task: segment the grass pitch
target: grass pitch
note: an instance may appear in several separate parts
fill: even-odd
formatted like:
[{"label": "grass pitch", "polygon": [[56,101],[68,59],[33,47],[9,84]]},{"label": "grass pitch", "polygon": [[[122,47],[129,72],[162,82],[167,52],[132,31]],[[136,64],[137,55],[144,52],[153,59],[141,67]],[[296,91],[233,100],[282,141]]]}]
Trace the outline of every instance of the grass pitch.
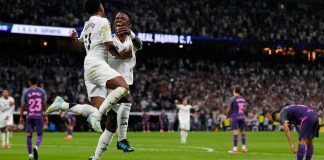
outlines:
[{"label": "grass pitch", "polygon": [[[169,133],[162,133],[154,132],[150,133],[134,132],[129,132],[128,138],[135,149],[134,153],[124,153],[116,148],[117,134],[107,151],[100,160],[177,160],[274,160],[295,160],[295,156],[291,151],[289,145],[283,132],[247,132],[247,146],[250,151],[246,153],[228,154],[227,151],[232,148],[232,136],[230,132],[190,132],[188,136],[188,144],[181,145],[179,132]],[[72,140],[68,141],[64,140],[65,133],[44,133],[43,140],[39,150],[39,160],[86,160],[93,155],[98,139],[100,135],[96,133],[76,132]],[[25,133],[13,133],[12,144],[12,149],[0,149],[0,160],[28,160]],[[320,160],[324,159],[324,138],[315,139],[315,148],[313,160]],[[293,136],[295,147],[297,147],[297,133],[293,132]],[[34,146],[36,136],[34,132],[33,139]],[[239,148],[242,146],[239,140]],[[320,137],[324,136],[321,132]]]}]

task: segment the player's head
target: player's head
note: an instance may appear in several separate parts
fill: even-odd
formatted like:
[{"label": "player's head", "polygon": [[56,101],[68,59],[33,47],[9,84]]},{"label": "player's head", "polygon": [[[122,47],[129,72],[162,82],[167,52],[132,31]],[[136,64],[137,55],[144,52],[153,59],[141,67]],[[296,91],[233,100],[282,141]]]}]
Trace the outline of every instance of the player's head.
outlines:
[{"label": "player's head", "polygon": [[97,14],[102,17],[106,16],[105,15],[105,12],[101,2],[100,0],[85,0],[83,4],[83,6],[86,11],[89,15],[93,15]]},{"label": "player's head", "polygon": [[38,81],[37,77],[35,76],[31,76],[29,79],[28,84],[29,82],[29,86],[32,86],[37,85]]},{"label": "player's head", "polygon": [[9,90],[7,89],[3,89],[2,94],[2,95],[4,98],[8,98],[9,96]]},{"label": "player's head", "polygon": [[278,109],[272,112],[272,117],[274,121],[280,122],[280,114],[279,114],[281,110],[282,109]]},{"label": "player's head", "polygon": [[237,85],[236,84],[233,88],[233,94],[236,95],[241,95],[241,91],[242,91],[241,87]]},{"label": "player's head", "polygon": [[132,20],[130,12],[124,10],[120,10],[117,14],[114,21],[114,29],[116,30],[121,27],[126,26],[129,28],[131,28],[132,22]]},{"label": "player's head", "polygon": [[182,101],[182,105],[187,105],[188,103],[188,99],[186,98],[185,97]]}]

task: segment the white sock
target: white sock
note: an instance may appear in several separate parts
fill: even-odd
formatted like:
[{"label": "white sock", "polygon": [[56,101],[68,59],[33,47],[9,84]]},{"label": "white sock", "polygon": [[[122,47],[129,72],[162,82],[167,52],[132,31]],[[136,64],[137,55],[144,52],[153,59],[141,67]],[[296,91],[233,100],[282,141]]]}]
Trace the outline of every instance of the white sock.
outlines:
[{"label": "white sock", "polygon": [[188,132],[186,130],[184,133],[184,140],[186,141],[187,140]]},{"label": "white sock", "polygon": [[181,140],[181,141],[185,141],[185,131],[180,130],[182,131],[180,132]]},{"label": "white sock", "polygon": [[131,107],[131,103],[121,103],[120,107],[117,114],[117,121],[118,127],[117,131],[118,135],[118,141],[120,141],[124,139],[126,139],[126,137],[128,125],[129,116]]},{"label": "white sock", "polygon": [[117,87],[117,88],[110,92],[107,97],[106,97],[104,101],[99,108],[100,109],[93,114],[93,115],[98,118],[101,118],[102,115],[106,113],[109,109],[111,109],[113,105],[114,105],[122,98],[127,95],[127,90],[125,88],[121,87]]},{"label": "white sock", "polygon": [[2,144],[5,145],[5,132],[2,132],[1,135]]},{"label": "white sock", "polygon": [[108,146],[111,142],[113,138],[114,134],[115,133],[112,133],[105,129],[105,130],[101,135],[98,142],[95,153],[94,158],[93,160],[99,160],[102,154],[106,151]]},{"label": "white sock", "polygon": [[10,144],[11,132],[7,131],[6,144]]},{"label": "white sock", "polygon": [[69,111],[71,111],[76,114],[81,115],[86,117],[93,113],[97,111],[98,109],[90,105],[86,104],[78,104],[74,106],[69,109]]}]

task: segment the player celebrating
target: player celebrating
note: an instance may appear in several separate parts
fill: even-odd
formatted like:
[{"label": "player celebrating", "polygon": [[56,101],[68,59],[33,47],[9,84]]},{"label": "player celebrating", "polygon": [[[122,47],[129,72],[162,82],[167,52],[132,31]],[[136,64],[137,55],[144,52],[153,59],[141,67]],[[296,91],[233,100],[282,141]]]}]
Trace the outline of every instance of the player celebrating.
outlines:
[{"label": "player celebrating", "polygon": [[241,95],[241,89],[239,86],[235,86],[233,89],[233,97],[230,98],[226,112],[227,117],[230,117],[231,119],[231,127],[233,134],[233,138],[234,146],[232,150],[228,151],[230,153],[238,153],[237,147],[238,137],[238,129],[240,129],[241,135],[242,147],[242,151],[243,153],[247,152],[247,149],[245,145],[246,140],[245,131],[245,125],[246,127],[245,121],[246,117],[244,111],[245,113],[245,107],[246,103],[244,98]]},{"label": "player celebrating", "polygon": [[313,141],[314,137],[319,137],[319,129],[318,116],[316,112],[312,109],[307,106],[303,105],[289,105],[280,110],[275,111],[272,115],[275,119],[277,121],[283,124],[285,133],[293,153],[296,153],[296,150],[291,137],[289,124],[294,124],[299,126],[298,141],[299,139],[297,155],[297,160],[302,160],[306,152],[306,160],[311,160],[314,150]]},{"label": "player celebrating", "polygon": [[[142,48],[142,43],[128,27],[130,27],[130,17],[128,13],[124,11],[120,11],[117,15],[114,24],[116,31],[116,36],[114,36],[113,43],[118,46],[118,50],[120,50],[121,56],[111,53],[116,57],[108,57],[109,62],[108,63],[112,66],[125,77],[127,84],[131,85],[133,82],[133,68],[136,62],[135,53],[137,50]],[[108,113],[107,126],[106,133],[102,134],[99,140],[98,145],[94,159],[101,156],[101,155],[105,150],[101,148],[106,148],[111,141],[111,139],[116,130],[117,126],[114,122],[118,122],[118,131],[119,135],[117,144],[117,148],[127,152],[131,152],[135,150],[127,143],[126,136],[128,120],[131,103],[131,97],[128,93],[126,103],[121,103],[121,107],[118,111],[118,105],[113,105],[114,107]],[[106,87],[105,87],[91,83],[88,77],[85,75],[85,82],[87,87],[88,95],[94,106],[99,107],[104,101],[107,96],[107,91]],[[61,98],[59,98],[61,102],[57,103],[55,102],[50,106],[51,110],[50,109],[45,113],[49,114],[51,112],[61,109],[65,110],[69,107],[61,107],[64,106],[72,106],[70,109],[72,112],[86,116],[94,112],[93,108],[89,107],[89,105],[78,105],[65,103]],[[91,5],[96,6],[98,3],[98,9],[103,10],[102,6],[99,1],[96,3],[92,3],[88,1],[85,1],[84,5]],[[72,38],[76,40],[78,36],[77,37],[77,33],[73,33]],[[123,53],[128,48],[130,55]],[[118,117],[116,117],[116,112],[118,112]],[[81,112],[82,109],[85,112]],[[79,108],[78,110],[74,108]]]},{"label": "player celebrating", "polygon": [[[84,7],[87,13],[91,15],[89,21],[85,22],[83,30],[79,39],[77,37],[77,33],[73,31],[73,44],[80,50],[85,48],[87,53],[84,62],[84,75],[86,85],[90,83],[99,88],[112,89],[112,91],[105,98],[101,97],[92,97],[93,92],[97,90],[89,90],[88,85],[87,88],[88,94],[94,106],[98,108],[98,110],[88,105],[82,105],[65,103],[61,97],[57,97],[52,105],[48,109],[45,114],[60,110],[67,110],[69,109],[75,113],[85,115],[89,115],[87,120],[91,124],[93,129],[98,132],[102,132],[100,122],[102,115],[112,108],[112,106],[124,97],[123,102],[129,102],[128,86],[123,77],[116,71],[109,66],[107,62],[108,56],[107,50],[116,57],[124,59],[131,58],[133,52],[125,49],[119,52],[114,45],[109,22],[105,17],[105,12],[100,0],[84,0]],[[111,137],[115,131],[110,128],[114,125],[112,120],[108,117],[107,122],[107,128],[108,130],[103,133],[107,137]],[[114,117],[117,113],[108,112],[109,117]]]},{"label": "player celebrating", "polygon": [[72,138],[73,130],[76,124],[76,120],[75,116],[66,112],[62,112],[61,111],[60,116],[64,123],[66,127],[66,130],[68,134],[64,139],[67,140],[72,140],[73,136]]},{"label": "player celebrating", "polygon": [[[9,92],[8,89],[4,89],[2,92],[2,96],[0,99],[0,100],[3,105],[3,109],[2,113],[0,113],[2,115],[0,119],[0,128],[1,132],[2,144],[1,148],[5,148],[5,144],[7,147],[7,148],[11,148],[10,142],[11,136],[12,138],[13,122],[13,113],[15,108],[14,104],[15,104],[13,97],[9,96]],[[7,136],[5,133],[6,126],[7,128]]]},{"label": "player celebrating", "polygon": [[182,102],[182,104],[177,104],[179,103],[178,100],[175,100],[175,105],[178,110],[179,108],[179,112],[178,115],[181,132],[180,131],[181,141],[182,144],[186,144],[187,143],[187,139],[188,133],[186,132],[190,131],[190,109],[195,109],[202,105],[201,104],[201,103],[196,104],[198,105],[193,106],[188,104],[188,100],[187,99],[183,99]]},{"label": "player celebrating", "polygon": [[[43,130],[44,123],[47,124],[48,120],[47,116],[44,116],[43,113],[44,109],[46,109],[46,96],[45,91],[37,86],[38,80],[36,77],[32,76],[31,78],[30,76],[29,83],[28,81],[30,87],[24,92],[21,99],[20,116],[20,123],[23,124],[25,122],[23,117],[23,113],[26,108],[27,112],[26,119],[27,146],[29,157],[30,160],[37,160],[38,158],[38,149],[40,145],[42,140]],[[37,132],[36,143],[35,147],[33,149],[33,155],[32,152],[32,134],[34,130],[35,126]]]}]

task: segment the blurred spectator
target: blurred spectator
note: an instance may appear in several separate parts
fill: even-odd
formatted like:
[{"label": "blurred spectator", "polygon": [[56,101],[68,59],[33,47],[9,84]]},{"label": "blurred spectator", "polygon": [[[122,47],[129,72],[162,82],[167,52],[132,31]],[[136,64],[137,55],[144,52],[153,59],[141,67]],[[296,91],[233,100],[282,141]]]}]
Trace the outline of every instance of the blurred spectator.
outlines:
[{"label": "blurred spectator", "polygon": [[160,132],[164,132],[165,129],[167,125],[168,121],[167,114],[166,116],[165,109],[162,109],[161,113],[159,117],[160,127]]},{"label": "blurred spectator", "polygon": [[167,114],[168,124],[168,130],[169,132],[173,132],[174,130],[174,125],[176,120],[177,114],[174,108],[170,111],[172,112],[165,113]]},{"label": "blurred spectator", "polygon": [[[297,5],[302,2],[293,1],[278,8],[277,1],[265,0],[248,0],[242,1],[238,0],[222,1],[198,0],[187,1],[157,0],[153,3],[149,3],[145,0],[119,1],[111,0],[102,2],[108,18],[112,23],[116,12],[121,9],[132,11],[132,29],[139,32],[159,33],[183,35],[188,35],[225,38],[250,39],[260,41],[288,42],[297,43],[324,43],[324,21],[321,15],[321,10],[317,9],[316,3],[307,3],[307,8],[302,5]],[[74,27],[83,27],[83,23],[88,20],[88,16],[82,6],[83,0],[71,0],[67,1],[49,0],[31,0],[28,4],[20,0],[1,0],[0,22],[5,22],[23,24]]]}]

